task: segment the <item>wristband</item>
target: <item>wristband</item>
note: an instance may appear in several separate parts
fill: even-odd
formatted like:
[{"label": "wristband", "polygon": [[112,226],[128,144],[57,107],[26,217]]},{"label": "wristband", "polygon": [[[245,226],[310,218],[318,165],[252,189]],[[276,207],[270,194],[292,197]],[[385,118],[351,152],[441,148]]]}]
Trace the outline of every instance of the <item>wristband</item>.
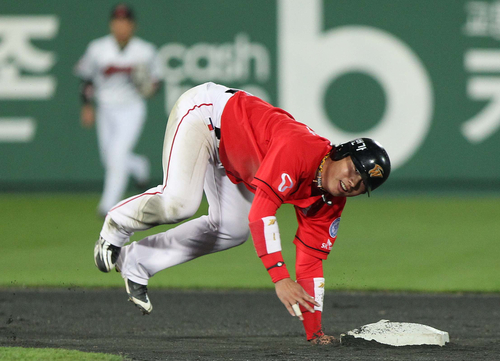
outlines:
[{"label": "wristband", "polygon": [[278,262],[274,265],[271,266],[267,268],[267,271],[270,271],[272,268],[285,266],[285,263],[281,261]]},{"label": "wristband", "polygon": [[80,87],[81,92],[80,90],[81,99],[83,104],[90,104],[92,101],[94,93],[94,89],[93,84],[91,81],[82,81],[82,83]]},{"label": "wristband", "polygon": [[261,259],[269,274],[273,282],[275,283],[285,278],[290,278],[290,276],[282,256],[281,252],[277,252],[272,254],[268,254],[261,257]]}]

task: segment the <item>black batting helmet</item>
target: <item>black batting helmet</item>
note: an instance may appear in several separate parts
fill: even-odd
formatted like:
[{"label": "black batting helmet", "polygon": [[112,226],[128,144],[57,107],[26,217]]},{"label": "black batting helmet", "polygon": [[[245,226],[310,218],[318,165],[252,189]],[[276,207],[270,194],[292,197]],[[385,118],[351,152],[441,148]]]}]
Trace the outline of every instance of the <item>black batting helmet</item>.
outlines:
[{"label": "black batting helmet", "polygon": [[350,156],[357,170],[360,174],[365,185],[368,195],[386,181],[389,176],[391,169],[390,159],[385,149],[377,142],[369,138],[360,138],[338,145],[334,146],[332,150],[332,160],[338,160]]}]

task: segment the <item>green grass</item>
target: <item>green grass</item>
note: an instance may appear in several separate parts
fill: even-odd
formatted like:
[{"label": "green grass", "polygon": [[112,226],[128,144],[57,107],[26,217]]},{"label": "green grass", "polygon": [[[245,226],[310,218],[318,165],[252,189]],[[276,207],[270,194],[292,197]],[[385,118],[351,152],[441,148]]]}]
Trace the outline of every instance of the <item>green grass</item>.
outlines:
[{"label": "green grass", "polygon": [[[445,291],[500,292],[500,241],[500,199],[496,197],[421,196],[421,197],[376,195],[370,199],[363,197],[349,200],[343,215],[337,241],[324,267],[327,289],[376,290]],[[118,273],[105,274],[98,272],[93,263],[93,246],[102,225],[95,212],[98,194],[2,194],[0,198],[0,286],[103,287],[115,286],[122,287],[121,277]],[[149,287],[210,288],[272,288],[272,284],[249,240],[243,245],[230,250],[203,257],[161,272],[151,279]],[[292,242],[297,226],[293,208],[285,205],[279,211],[278,216],[285,260],[291,266],[294,262],[294,246]],[[146,235],[166,230],[166,225],[134,235],[133,240],[138,240]],[[207,205],[203,204],[199,213],[206,212]]]},{"label": "green grass", "polygon": [[99,353],[88,353],[77,351],[57,349],[19,348],[21,347],[0,347],[0,360],[21,361],[55,361],[59,360],[64,361],[70,360],[75,361],[122,361],[125,359],[119,356]]}]

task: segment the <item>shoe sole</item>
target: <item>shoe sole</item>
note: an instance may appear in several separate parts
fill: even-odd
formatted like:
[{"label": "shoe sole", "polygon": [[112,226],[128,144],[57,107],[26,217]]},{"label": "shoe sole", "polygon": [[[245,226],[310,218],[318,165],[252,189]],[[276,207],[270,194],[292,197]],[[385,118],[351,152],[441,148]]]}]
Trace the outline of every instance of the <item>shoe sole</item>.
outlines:
[{"label": "shoe sole", "polygon": [[132,303],[141,311],[143,315],[149,315],[152,311],[153,307],[152,306],[147,310],[136,302],[137,299],[133,298],[134,297],[129,296],[128,301]]},{"label": "shoe sole", "polygon": [[125,279],[126,290],[128,295],[129,296],[128,301],[132,302],[136,307],[140,309],[143,314],[144,315],[148,315],[152,312],[153,308],[153,307],[151,303],[152,302],[146,303],[134,297],[130,294],[130,291],[128,285],[128,281],[129,280]]}]

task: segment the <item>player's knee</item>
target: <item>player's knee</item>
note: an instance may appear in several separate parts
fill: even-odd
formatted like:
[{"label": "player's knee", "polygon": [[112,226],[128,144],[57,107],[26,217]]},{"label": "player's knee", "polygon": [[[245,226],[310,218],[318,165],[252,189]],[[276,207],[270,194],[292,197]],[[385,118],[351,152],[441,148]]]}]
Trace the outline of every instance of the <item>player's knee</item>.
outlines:
[{"label": "player's knee", "polygon": [[249,238],[250,232],[247,218],[243,216],[239,215],[225,213],[221,214],[212,208],[209,208],[209,214],[207,218],[207,221],[212,231],[218,234],[219,239],[226,239],[229,243],[231,247],[239,245],[245,242]]},{"label": "player's knee", "polygon": [[249,238],[250,232],[248,222],[235,222],[230,224],[229,226],[225,225],[223,228],[224,232],[228,235],[234,245],[238,245],[242,244]]},{"label": "player's knee", "polygon": [[[199,203],[182,200],[171,197],[167,198],[161,195],[160,195],[149,198],[147,205],[143,208],[144,221],[149,223],[166,224],[178,223],[191,217],[195,214],[199,206]],[[151,223],[147,221],[151,219]]]},{"label": "player's knee", "polygon": [[164,223],[177,223],[187,219],[193,216],[196,212],[198,208],[198,204],[193,204],[190,202],[175,200],[171,200],[168,202],[164,202],[164,215],[166,222]]},{"label": "player's knee", "polygon": [[240,245],[244,243],[249,238],[250,234],[250,232],[248,231],[246,232],[237,234],[234,238],[235,239],[235,243],[236,245]]}]

